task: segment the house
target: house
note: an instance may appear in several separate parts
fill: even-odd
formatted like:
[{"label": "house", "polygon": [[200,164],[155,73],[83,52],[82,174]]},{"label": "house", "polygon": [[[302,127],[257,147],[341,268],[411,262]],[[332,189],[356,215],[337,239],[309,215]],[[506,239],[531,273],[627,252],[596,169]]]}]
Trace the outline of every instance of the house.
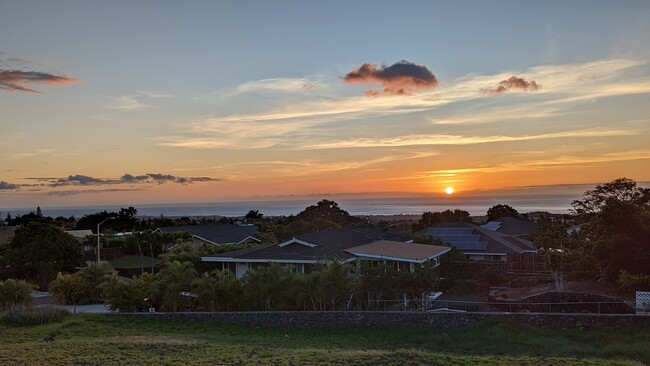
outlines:
[{"label": "house", "polygon": [[271,263],[278,263],[282,265],[291,267],[300,273],[310,273],[318,261],[329,259],[335,259],[354,264],[358,266],[364,261],[392,263],[398,269],[413,269],[416,264],[430,263],[439,264],[439,257],[451,249],[450,248],[430,245],[410,244],[405,242],[406,238],[392,234],[367,226],[355,226],[301,235],[278,244],[240,250],[202,257],[202,261],[219,263],[220,268],[228,268],[240,279],[248,269],[267,266]]},{"label": "house", "polygon": [[509,236],[523,237],[527,237],[539,231],[540,225],[534,222],[513,217],[503,217],[490,221],[480,227],[490,230]]},{"label": "house", "polygon": [[253,242],[258,243],[262,241],[256,237],[256,229],[254,225],[238,225],[226,223],[220,223],[216,224],[208,224],[198,225],[178,226],[160,227],[154,231],[164,233],[170,233],[189,232],[192,236],[193,244],[210,244],[214,245],[239,244]]},{"label": "house", "polygon": [[80,244],[84,244],[84,241],[87,236],[92,236],[94,235],[92,231],[90,230],[68,230],[65,232],[73,236]]},{"label": "house", "polygon": [[439,223],[424,230],[423,234],[432,238],[442,240],[445,245],[452,245],[464,253],[469,260],[482,261],[493,261],[506,262],[513,255],[518,255],[535,254],[537,251],[532,242],[515,235],[507,235],[500,232],[471,224],[463,222],[452,222],[450,223]]}]

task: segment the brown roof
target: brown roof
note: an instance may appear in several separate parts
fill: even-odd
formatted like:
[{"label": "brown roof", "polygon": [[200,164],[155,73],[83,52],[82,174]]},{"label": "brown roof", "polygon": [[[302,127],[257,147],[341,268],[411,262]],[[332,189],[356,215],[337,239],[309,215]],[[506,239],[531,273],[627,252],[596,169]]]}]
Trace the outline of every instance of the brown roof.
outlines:
[{"label": "brown roof", "polygon": [[384,240],[379,240],[371,243],[346,249],[346,251],[357,256],[375,257],[396,260],[415,262],[421,263],[441,255],[450,250],[449,247],[433,245],[419,244],[399,242]]}]

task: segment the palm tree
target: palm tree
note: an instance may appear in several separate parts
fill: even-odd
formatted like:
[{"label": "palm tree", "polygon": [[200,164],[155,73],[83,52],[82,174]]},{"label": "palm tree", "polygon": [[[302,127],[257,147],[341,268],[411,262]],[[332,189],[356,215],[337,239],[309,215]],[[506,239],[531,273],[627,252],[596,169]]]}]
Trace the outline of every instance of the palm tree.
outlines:
[{"label": "palm tree", "polygon": [[159,292],[161,296],[161,310],[166,311],[176,311],[179,309],[180,301],[180,292],[190,290],[191,286],[192,280],[197,277],[197,273],[191,262],[184,262],[175,261],[165,263],[162,269],[159,273]]},{"label": "palm tree", "polygon": [[96,302],[102,300],[102,290],[100,286],[103,281],[113,272],[114,272],[109,263],[105,262],[95,263],[90,263],[89,266],[83,269],[79,273],[83,287],[84,295],[86,302]]},{"label": "palm tree", "polygon": [[212,274],[214,273],[204,272],[203,275],[194,279],[191,284],[192,291],[198,295],[197,301],[200,309],[206,311],[213,311],[218,310],[217,302],[221,286],[217,277]]}]

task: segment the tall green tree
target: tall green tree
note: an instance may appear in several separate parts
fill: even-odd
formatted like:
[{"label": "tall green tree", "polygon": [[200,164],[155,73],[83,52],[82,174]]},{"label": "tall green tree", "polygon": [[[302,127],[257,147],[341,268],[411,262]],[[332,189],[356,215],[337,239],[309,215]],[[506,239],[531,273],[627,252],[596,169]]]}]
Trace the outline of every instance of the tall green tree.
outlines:
[{"label": "tall green tree", "polygon": [[37,283],[42,286],[46,286],[64,267],[72,267],[82,265],[83,261],[83,254],[81,246],[71,235],[66,233],[59,227],[49,224],[38,222],[32,222],[17,229],[6,251],[6,259],[8,264],[26,273],[29,269],[33,269],[37,276]]},{"label": "tall green tree", "polygon": [[434,225],[441,222],[465,222],[472,223],[469,212],[462,210],[456,209],[454,210],[447,210],[440,212],[424,212],[418,222],[413,224],[413,231],[417,231],[425,229]]},{"label": "tall green tree", "polygon": [[491,207],[487,210],[487,220],[490,221],[495,220],[499,218],[506,217],[510,217],[519,218],[520,216],[519,212],[511,206],[504,204],[498,204]]},{"label": "tall green tree", "polygon": [[584,238],[584,254],[592,259],[596,266],[599,276],[607,281],[615,282],[624,270],[627,274],[636,275],[643,275],[650,274],[650,204],[650,189],[639,187],[635,181],[627,178],[620,178],[611,182],[598,185],[595,189],[586,192],[583,199],[574,201],[573,205],[574,209],[585,223],[581,234]]}]

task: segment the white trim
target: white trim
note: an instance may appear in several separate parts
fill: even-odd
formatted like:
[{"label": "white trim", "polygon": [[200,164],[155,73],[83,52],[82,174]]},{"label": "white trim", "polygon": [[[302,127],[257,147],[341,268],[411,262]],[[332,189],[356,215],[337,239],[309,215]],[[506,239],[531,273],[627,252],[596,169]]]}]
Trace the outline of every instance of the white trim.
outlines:
[{"label": "white trim", "polygon": [[416,260],[412,259],[395,257],[379,255],[365,254],[353,252],[349,252],[354,255],[359,259],[361,260],[368,259],[373,259],[388,260],[402,262],[414,263],[421,264],[427,261],[425,260],[427,259],[420,260]]},{"label": "white trim", "polygon": [[[205,257],[201,257],[201,262],[226,262],[231,263],[236,262],[247,263],[266,263],[270,262],[279,263],[300,263],[311,264],[316,263],[323,260],[311,260],[307,259],[303,260],[276,259],[250,259],[227,257],[215,257],[207,256]],[[354,262],[358,258],[351,258],[344,261],[345,262]]]},{"label": "white trim", "polygon": [[421,264],[440,256],[450,251],[452,249],[448,247],[448,249],[440,253],[427,257],[423,259],[415,259],[396,257],[380,255],[372,254],[366,254],[358,252],[348,252],[361,259],[366,258],[377,259],[381,259],[413,263]]},{"label": "white trim", "polygon": [[278,244],[278,247],[284,247],[291,244],[295,244],[294,243],[306,246],[313,248],[317,246],[316,244],[311,243],[298,239],[294,237],[294,238],[291,239],[282,243]]},{"label": "white trim", "polygon": [[489,253],[491,252],[475,253],[463,252],[463,254],[470,255],[498,255],[505,256],[508,254],[504,253]]},{"label": "white trim", "polygon": [[234,262],[247,263],[266,263],[270,262],[283,263],[316,263],[318,260],[300,260],[266,259],[249,259],[226,257],[201,257],[201,261],[206,262],[226,262],[230,263]]},{"label": "white trim", "polygon": [[251,239],[259,243],[261,242],[261,240],[252,236],[247,236],[247,237],[236,243],[239,244],[240,244],[246,241],[247,240]]},{"label": "white trim", "polygon": [[[197,235],[192,234],[192,237],[211,244],[214,245],[220,245],[220,244],[207,239]],[[221,243],[224,244],[231,244],[229,243]]]}]

